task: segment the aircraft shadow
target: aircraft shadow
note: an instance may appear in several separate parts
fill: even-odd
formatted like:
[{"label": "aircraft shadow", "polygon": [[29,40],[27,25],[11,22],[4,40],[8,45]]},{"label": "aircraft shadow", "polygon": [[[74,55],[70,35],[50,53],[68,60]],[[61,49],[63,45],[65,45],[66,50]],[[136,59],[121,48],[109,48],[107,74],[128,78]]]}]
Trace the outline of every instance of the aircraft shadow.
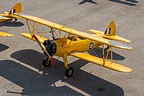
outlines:
[{"label": "aircraft shadow", "polygon": [[125,0],[133,3],[138,3],[140,1],[138,0]]},{"label": "aircraft shadow", "polygon": [[136,0],[124,0],[126,1],[122,0],[108,0],[110,1],[123,4],[133,6],[137,5],[138,1]]},{"label": "aircraft shadow", "polygon": [[9,47],[5,45],[0,43],[0,52],[1,52],[9,48]]},{"label": "aircraft shadow", "polygon": [[[0,74],[1,76],[22,87],[23,88],[22,92],[18,92],[14,90],[8,90],[8,93],[13,94],[31,95],[29,96],[37,95],[56,96],[59,94],[62,96],[83,96],[89,94],[89,95],[100,96],[124,96],[124,92],[122,88],[105,80],[86,72],[80,69],[83,66],[88,63],[87,61],[79,60],[76,61],[70,64],[74,69],[76,75],[70,78],[66,79],[63,78],[64,74],[64,71],[63,62],[56,59],[54,59],[55,65],[55,69],[53,72],[51,67],[43,69],[40,68],[41,62],[41,61],[44,57],[44,55],[43,54],[38,52],[31,49],[26,49],[28,50],[21,50],[11,54],[11,57],[20,61],[20,63],[24,63],[37,69],[38,70],[42,71],[43,74],[40,74],[31,70],[31,69],[25,67],[14,61],[7,60],[3,61],[0,61],[0,69],[1,67]],[[46,74],[47,72],[47,76]]]},{"label": "aircraft shadow", "polygon": [[[89,54],[91,54],[91,55],[95,55],[101,58],[102,57],[102,48],[99,47],[88,51]],[[114,52],[112,52],[113,55],[113,60],[124,60],[126,58]],[[104,49],[104,54],[106,55],[107,52],[107,48]],[[108,59],[110,59],[110,55],[108,55]],[[96,54],[93,53],[95,52]],[[94,50],[92,51],[92,50]],[[93,51],[95,51],[93,52]]]},{"label": "aircraft shadow", "polygon": [[84,0],[80,2],[79,5],[86,3],[86,2],[94,4],[98,4],[94,1],[92,0]]},{"label": "aircraft shadow", "polygon": [[6,21],[4,22],[0,22],[0,27],[3,26],[14,27],[18,27],[23,26],[25,25],[21,22],[17,22],[19,21],[15,22]]}]

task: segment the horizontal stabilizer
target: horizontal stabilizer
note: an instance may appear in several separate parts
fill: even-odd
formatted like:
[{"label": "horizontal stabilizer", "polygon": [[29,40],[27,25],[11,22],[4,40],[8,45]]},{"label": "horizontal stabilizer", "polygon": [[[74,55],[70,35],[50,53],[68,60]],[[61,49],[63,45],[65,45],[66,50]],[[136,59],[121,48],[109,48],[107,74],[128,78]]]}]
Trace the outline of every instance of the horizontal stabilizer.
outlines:
[{"label": "horizontal stabilizer", "polygon": [[132,42],[130,40],[123,38],[119,36],[104,36],[104,38],[111,39],[111,40],[115,40],[125,42]]},{"label": "horizontal stabilizer", "polygon": [[95,34],[102,34],[100,35],[104,34],[104,32],[92,29],[90,29],[89,32],[91,32]]},{"label": "horizontal stabilizer", "polygon": [[2,16],[4,15],[2,14],[0,14],[0,22],[6,21],[11,19],[10,18]]},{"label": "horizontal stabilizer", "polygon": [[133,70],[125,66],[123,66],[119,64],[113,62],[107,61],[109,60],[104,60],[101,58],[96,57],[89,54],[81,53],[73,53],[70,55],[84,60],[85,60],[93,63],[107,68],[117,71],[122,72],[130,72]]},{"label": "horizontal stabilizer", "polygon": [[123,38],[119,36],[113,35],[105,35],[104,32],[96,30],[90,29],[89,31],[94,33],[98,35],[99,36],[103,37],[107,39],[120,41],[125,42],[132,42],[130,40]]},{"label": "horizontal stabilizer", "polygon": [[5,32],[0,32],[0,36],[14,36],[14,34],[10,34]]},{"label": "horizontal stabilizer", "polygon": [[[32,34],[27,33],[21,33],[21,35],[27,38],[35,41],[34,37],[33,39],[31,35]],[[44,41],[45,40],[46,40],[48,39],[41,36],[37,35],[35,35],[39,40],[42,44]]]}]

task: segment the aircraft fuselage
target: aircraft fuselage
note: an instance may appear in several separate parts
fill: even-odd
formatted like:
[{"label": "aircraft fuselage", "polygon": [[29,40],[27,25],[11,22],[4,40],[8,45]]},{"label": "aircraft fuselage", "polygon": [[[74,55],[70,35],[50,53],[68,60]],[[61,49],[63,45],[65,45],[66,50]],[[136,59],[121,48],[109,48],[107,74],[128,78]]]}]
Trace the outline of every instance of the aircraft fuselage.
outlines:
[{"label": "aircraft fuselage", "polygon": [[63,38],[59,38],[55,40],[54,41],[56,45],[56,53],[53,55],[57,56],[61,56],[60,57],[64,55],[65,53],[65,55],[69,55],[70,53],[77,52],[83,52],[88,50],[92,48],[95,48],[101,45],[101,43],[95,41],[91,41],[91,40],[78,37],[75,36],[73,39]]}]

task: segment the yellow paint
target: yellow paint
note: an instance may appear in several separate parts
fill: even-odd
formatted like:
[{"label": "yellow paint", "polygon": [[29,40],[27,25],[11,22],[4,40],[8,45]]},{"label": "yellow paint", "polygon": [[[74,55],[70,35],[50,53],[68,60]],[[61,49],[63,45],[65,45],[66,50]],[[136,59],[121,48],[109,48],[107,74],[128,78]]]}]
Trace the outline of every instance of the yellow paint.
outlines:
[{"label": "yellow paint", "polygon": [[0,32],[0,36],[14,36],[14,34],[10,34],[5,32]]},{"label": "yellow paint", "polygon": [[0,22],[3,22],[9,20],[10,18],[2,16],[2,14],[0,14]]},{"label": "yellow paint", "polygon": [[16,13],[21,13],[22,7],[21,3],[20,2],[16,4],[15,5],[12,9],[15,9]]}]

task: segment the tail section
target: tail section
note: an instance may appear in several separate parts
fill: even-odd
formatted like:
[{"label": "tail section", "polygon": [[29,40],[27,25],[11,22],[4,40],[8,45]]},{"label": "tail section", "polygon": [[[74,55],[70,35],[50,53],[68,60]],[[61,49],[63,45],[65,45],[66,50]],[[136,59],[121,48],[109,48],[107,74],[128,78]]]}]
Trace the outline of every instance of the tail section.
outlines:
[{"label": "tail section", "polygon": [[111,21],[109,25],[106,29],[105,32],[100,31],[91,29],[90,31],[89,29],[89,31],[94,33],[99,36],[110,40],[115,40],[125,42],[131,42],[131,41],[116,35],[116,27],[114,21]]},{"label": "tail section", "polygon": [[116,26],[114,22],[115,21],[111,21],[105,32],[103,37],[111,40],[115,40],[125,42],[131,42],[131,41],[116,35]]},{"label": "tail section", "polygon": [[105,33],[104,34],[109,36],[113,36],[116,35],[116,27],[114,21],[111,21],[109,25],[105,31]]},{"label": "tail section", "polygon": [[17,20],[17,18],[21,18],[13,14],[16,13],[21,13],[22,7],[21,3],[17,3],[9,12],[4,12],[4,14],[0,14],[0,16],[3,16],[0,18],[0,22],[6,21],[9,20],[13,21],[13,19],[15,23]]},{"label": "tail section", "polygon": [[20,13],[21,13],[22,7],[21,3],[19,3],[15,4],[15,5],[9,12],[9,14]]},{"label": "tail section", "polygon": [[13,21],[14,18],[16,22],[18,17],[19,18],[21,18],[13,14],[16,13],[20,13],[22,9],[22,7],[21,3],[17,3],[9,12],[4,12],[4,14],[0,14],[0,22],[8,21],[9,20]]}]

